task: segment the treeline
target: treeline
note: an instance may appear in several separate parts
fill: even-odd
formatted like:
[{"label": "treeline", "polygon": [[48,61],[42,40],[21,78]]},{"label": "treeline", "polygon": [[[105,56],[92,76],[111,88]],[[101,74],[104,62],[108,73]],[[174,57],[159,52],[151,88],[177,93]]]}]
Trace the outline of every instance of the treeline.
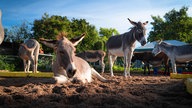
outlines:
[{"label": "treeline", "polygon": [[[25,22],[19,26],[13,26],[13,27],[9,29],[5,29],[5,40],[3,41],[10,42],[16,42],[21,43],[25,40],[30,38],[34,38],[38,40],[41,38],[51,39],[55,39],[57,34],[64,31],[68,34],[69,39],[82,34],[82,33],[86,33],[86,37],[84,39],[77,47],[77,52],[79,52],[87,50],[96,50],[100,49],[105,50],[105,44],[109,37],[113,35],[119,34],[117,30],[114,28],[103,28],[101,27],[98,31],[95,26],[86,21],[86,19],[78,19],[74,18],[70,19],[65,16],[54,15],[50,16],[46,13],[41,17],[43,18],[39,19],[35,19],[32,24]],[[173,9],[164,15],[164,19],[159,16],[151,16],[153,20],[152,25],[152,29],[149,33],[148,41],[150,42],[162,39],[163,40],[178,40],[189,43],[192,43],[192,17],[188,16],[187,11],[188,11],[188,7],[182,7],[181,9],[177,11],[178,10]],[[44,46],[42,46],[44,50],[45,53],[53,53],[52,49],[50,49]]]},{"label": "treeline", "polygon": [[[20,43],[24,42],[24,40],[31,38],[33,38],[39,40],[39,38],[54,39],[56,39],[57,34],[60,32],[66,32],[69,39],[80,35],[83,33],[87,34],[86,35],[82,42],[77,46],[77,52],[79,52],[87,50],[96,50],[100,49],[104,50],[105,46],[105,43],[109,37],[113,35],[118,34],[118,32],[116,29],[112,28],[100,28],[100,30],[98,31],[95,26],[86,21],[86,19],[75,19],[77,18],[68,19],[65,15],[64,17],[56,15],[49,16],[49,15],[45,13],[42,17],[41,19],[37,19],[32,23],[34,24],[27,24],[25,21],[20,27],[16,26],[12,27],[10,30],[6,29],[5,32],[6,36],[5,37],[5,41],[17,42]],[[52,49],[42,46],[44,50],[45,53],[51,53],[52,51]]]}]

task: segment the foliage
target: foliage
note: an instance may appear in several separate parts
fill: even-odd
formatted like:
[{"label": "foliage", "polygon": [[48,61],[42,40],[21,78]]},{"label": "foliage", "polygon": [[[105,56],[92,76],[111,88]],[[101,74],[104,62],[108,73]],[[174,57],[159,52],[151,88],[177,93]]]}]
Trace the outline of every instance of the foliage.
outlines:
[{"label": "foliage", "polygon": [[112,28],[103,28],[101,27],[99,31],[99,36],[100,34],[99,41],[95,44],[95,48],[105,50],[103,51],[107,50],[105,48],[105,44],[109,37],[111,37],[111,36],[119,34],[119,33],[116,29]]},{"label": "foliage", "polygon": [[22,24],[18,26],[13,26],[11,29],[7,30],[9,29],[5,29],[5,37],[4,41],[9,42],[15,42],[20,43],[24,42],[25,38],[26,39],[32,38],[33,35],[32,34],[30,26],[27,22],[23,22]]},{"label": "foliage", "polygon": [[38,65],[38,70],[41,71],[48,71],[46,72],[50,71],[48,72],[52,71],[52,61],[54,57],[53,58],[54,54],[53,56],[49,57],[51,56],[39,56]]},{"label": "foliage", "polygon": [[103,28],[101,27],[99,32],[100,36],[104,36],[108,38],[114,35],[115,35],[119,34],[117,30],[113,28]]},{"label": "foliage", "polygon": [[15,69],[15,65],[13,63],[15,62],[10,62],[8,61],[8,57],[6,56],[0,55],[0,70],[6,70],[13,71]]},{"label": "foliage", "polygon": [[[68,33],[68,36],[66,36],[70,39],[77,36],[81,35],[82,33],[86,33],[86,35],[82,42],[77,46],[77,52],[80,52],[85,50],[94,49],[94,45],[97,41],[99,36],[98,35],[98,31],[97,31],[95,26],[91,25],[84,19],[76,19],[74,18],[70,20],[65,16],[64,17],[55,15],[49,17],[49,15],[45,13],[43,17],[42,15],[42,19],[34,21],[34,28],[33,26],[34,35],[37,40],[40,38],[52,39],[56,39],[56,34],[57,36],[59,32],[63,32],[64,31]],[[46,53],[51,52],[49,48],[43,47],[43,48]]]},{"label": "foliage", "polygon": [[[124,71],[124,67],[123,66],[115,65],[113,66],[113,70],[118,72],[119,71]],[[141,68],[132,68],[131,66],[130,71],[133,72],[143,72],[143,69]]]},{"label": "foliage", "polygon": [[115,71],[124,71],[124,67],[123,66],[115,65],[113,67],[114,72]]},{"label": "foliage", "polygon": [[162,39],[165,40],[170,40],[174,39],[175,40],[179,40],[185,42],[192,43],[192,24],[192,17],[189,17],[187,14],[188,9],[187,7],[183,7],[178,11],[177,11],[174,9],[164,15],[164,20],[159,16],[151,16],[154,21],[154,22],[150,23],[153,25],[152,31],[150,31],[148,39],[150,42]]}]

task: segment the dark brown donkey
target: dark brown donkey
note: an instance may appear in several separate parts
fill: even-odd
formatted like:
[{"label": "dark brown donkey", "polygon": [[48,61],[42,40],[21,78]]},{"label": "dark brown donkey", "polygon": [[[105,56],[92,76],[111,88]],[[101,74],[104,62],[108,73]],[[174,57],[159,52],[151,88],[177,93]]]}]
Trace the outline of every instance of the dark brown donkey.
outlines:
[{"label": "dark brown donkey", "polygon": [[143,53],[134,53],[134,54],[132,58],[132,62],[134,62],[136,60],[140,60],[144,62],[144,75],[146,72],[146,67],[148,70],[148,74],[150,74],[149,64],[150,64],[154,67],[157,67],[162,65],[163,64],[165,69],[164,71],[164,75],[167,74],[169,74],[169,60],[167,55],[163,53],[160,53],[156,56],[155,56],[150,52],[145,52]]},{"label": "dark brown donkey", "polygon": [[124,76],[127,77],[127,73],[130,78],[130,70],[131,60],[133,53],[133,52],[135,48],[136,40],[140,42],[142,46],[146,44],[145,33],[146,35],[146,30],[144,26],[149,22],[147,20],[145,23],[137,22],[139,23],[129,20],[131,19],[128,19],[131,24],[134,25],[130,31],[123,34],[118,35],[114,36],[111,36],[108,40],[106,44],[108,55],[109,64],[110,68],[111,76],[114,76],[112,68],[113,66],[114,61],[115,61],[117,56],[124,57]]},{"label": "dark brown donkey", "polygon": [[80,57],[89,62],[95,62],[99,61],[99,65],[101,65],[102,69],[102,73],[104,73],[105,66],[104,59],[106,55],[107,54],[103,51],[101,50],[87,50],[89,51],[84,51],[80,53],[76,54],[76,56]]}]

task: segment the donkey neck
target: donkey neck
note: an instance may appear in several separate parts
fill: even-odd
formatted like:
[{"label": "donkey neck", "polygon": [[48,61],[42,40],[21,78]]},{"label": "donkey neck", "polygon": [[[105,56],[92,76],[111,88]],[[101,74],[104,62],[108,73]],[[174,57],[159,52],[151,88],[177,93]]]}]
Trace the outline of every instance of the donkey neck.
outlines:
[{"label": "donkey neck", "polygon": [[[127,41],[125,42],[126,46],[135,47],[136,41],[135,35],[136,35],[134,32],[134,28],[128,32],[126,32],[123,36],[123,40]],[[125,47],[125,46],[124,45],[124,47]]]},{"label": "donkey neck", "polygon": [[163,52],[167,55],[171,54],[169,53],[172,52],[173,46],[169,45],[161,44],[160,49],[161,47],[162,52]]}]

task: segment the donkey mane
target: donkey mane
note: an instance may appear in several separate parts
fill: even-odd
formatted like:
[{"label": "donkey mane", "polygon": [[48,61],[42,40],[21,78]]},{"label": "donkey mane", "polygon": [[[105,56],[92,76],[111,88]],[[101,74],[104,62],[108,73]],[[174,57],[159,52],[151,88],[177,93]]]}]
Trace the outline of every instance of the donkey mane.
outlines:
[{"label": "donkey mane", "polygon": [[68,32],[61,32],[56,36],[56,40],[60,40],[64,38],[65,36],[66,38],[68,34],[66,33]]}]

